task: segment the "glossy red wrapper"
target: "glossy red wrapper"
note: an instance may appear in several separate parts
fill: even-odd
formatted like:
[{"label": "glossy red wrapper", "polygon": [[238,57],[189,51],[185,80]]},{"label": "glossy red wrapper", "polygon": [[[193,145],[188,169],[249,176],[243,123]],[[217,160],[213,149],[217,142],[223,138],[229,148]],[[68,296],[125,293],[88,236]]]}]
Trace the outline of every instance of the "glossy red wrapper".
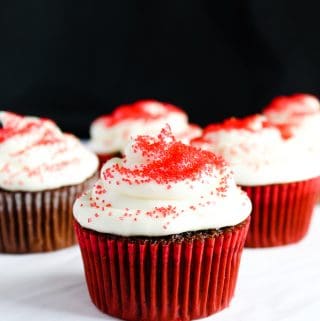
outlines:
[{"label": "glossy red wrapper", "polygon": [[125,320],[138,321],[185,321],[208,316],[228,306],[234,293],[240,260],[249,224],[249,219],[235,226],[203,235],[194,233],[192,237],[184,238],[161,238],[123,237],[100,233],[83,228],[75,221],[75,227],[83,259],[87,285],[93,303],[103,312]]},{"label": "glossy red wrapper", "polygon": [[246,191],[252,202],[253,208],[251,222],[245,246],[248,247],[269,247],[285,245],[300,241],[307,233],[320,190],[320,177],[298,182],[260,186],[241,186],[244,191]]}]

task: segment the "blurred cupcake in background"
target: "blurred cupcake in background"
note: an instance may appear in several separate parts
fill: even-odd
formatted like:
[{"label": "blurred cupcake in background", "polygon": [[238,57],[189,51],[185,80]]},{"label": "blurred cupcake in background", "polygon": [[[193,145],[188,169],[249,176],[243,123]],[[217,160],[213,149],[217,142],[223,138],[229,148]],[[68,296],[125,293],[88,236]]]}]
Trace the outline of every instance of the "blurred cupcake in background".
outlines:
[{"label": "blurred cupcake in background", "polygon": [[103,312],[125,320],[137,321],[145,320],[171,321],[196,319],[210,315],[228,306],[234,293],[241,256],[250,220],[251,202],[245,193],[236,185],[230,170],[223,159],[211,153],[176,141],[167,127],[157,137],[139,136],[130,142],[124,153],[124,158],[114,158],[105,163],[101,171],[101,176],[94,187],[77,199],[74,206],[75,225],[83,258],[85,274],[90,295],[93,302]]},{"label": "blurred cupcake in background", "polygon": [[47,119],[21,116],[10,112],[0,112],[0,248],[0,252],[9,253],[24,253],[50,251],[73,245],[75,241],[72,220],[72,206],[78,194],[82,192],[89,187],[97,172],[98,160],[96,156],[82,145],[78,139],[72,135],[62,133],[55,123]]},{"label": "blurred cupcake in background", "polygon": [[[271,103],[263,110],[263,114],[267,117],[270,122],[281,128],[283,132],[287,132],[287,134],[297,140],[306,147],[307,153],[311,152],[311,157],[318,157],[318,163],[320,169],[320,105],[319,101],[316,97],[309,94],[295,94],[290,96],[283,96],[277,97],[271,101]],[[320,192],[317,200],[320,201]]]},{"label": "blurred cupcake in background", "polygon": [[282,96],[274,98],[271,102],[262,112],[267,118],[270,123],[280,128],[285,136],[286,133],[291,138],[303,140],[307,148],[320,150],[320,107],[319,100],[314,96],[306,94],[297,94],[290,96]]},{"label": "blurred cupcake in background", "polygon": [[308,143],[295,130],[271,120],[270,112],[268,116],[262,115],[254,115],[242,119],[230,118],[219,124],[213,124],[204,129],[202,137],[194,140],[192,144],[223,156],[230,164],[234,172],[236,181],[248,194],[253,204],[252,218],[246,243],[250,247],[265,247],[289,244],[301,240],[307,232],[312,214],[320,188],[320,174],[317,149],[306,147]]},{"label": "blurred cupcake in background", "polygon": [[125,147],[129,141],[131,137],[142,134],[154,134],[158,132],[167,124],[171,127],[173,133],[179,141],[187,143],[192,139],[201,135],[201,128],[196,125],[188,123],[188,116],[184,111],[173,105],[166,103],[159,102],[155,100],[142,100],[134,103],[117,107],[111,114],[102,116],[96,119],[92,124],[90,128],[90,138],[89,147],[98,155],[101,164],[112,157],[122,155]]}]

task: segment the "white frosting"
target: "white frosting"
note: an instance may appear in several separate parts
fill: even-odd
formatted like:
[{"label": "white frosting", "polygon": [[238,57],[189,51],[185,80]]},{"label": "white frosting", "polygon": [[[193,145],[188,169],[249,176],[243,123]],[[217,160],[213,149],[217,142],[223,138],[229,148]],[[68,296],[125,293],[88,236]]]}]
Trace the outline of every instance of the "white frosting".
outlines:
[{"label": "white frosting", "polygon": [[299,94],[291,96],[281,96],[276,98],[263,110],[263,114],[267,117],[269,121],[275,124],[285,124],[290,123],[298,126],[302,125],[305,120],[309,121],[315,116],[319,116],[320,110],[320,106],[319,102],[317,98],[311,95],[303,94]]},{"label": "white frosting", "polygon": [[[74,204],[74,216],[81,226],[100,232],[126,236],[160,236],[236,225],[246,219],[251,211],[251,204],[246,194],[237,187],[230,171],[223,161],[219,159],[220,165],[215,164],[211,159],[217,159],[214,155],[174,141],[171,136],[163,132],[157,138],[145,137],[151,144],[155,143],[157,147],[150,153],[143,151],[138,147],[138,140],[131,142],[125,151],[125,159],[113,158],[103,165],[100,178],[93,188],[79,198]],[[191,176],[184,178],[184,169],[199,165],[199,169]],[[161,163],[167,157],[172,154],[176,147],[179,151],[176,161]],[[205,155],[210,155],[210,161],[201,165],[197,163],[204,159]],[[153,169],[153,174],[145,174],[145,168]],[[179,179],[169,176],[175,173]],[[188,157],[198,157],[198,161]],[[196,151],[197,156],[190,156]],[[131,174],[134,169],[135,175]]]},{"label": "white frosting", "polygon": [[[147,134],[152,135],[157,134],[167,123],[172,129],[172,131],[176,138],[188,144],[190,140],[201,135],[201,127],[188,124],[188,117],[183,111],[171,105],[165,104],[155,101],[139,101],[131,105],[119,106],[112,115],[99,118],[92,123],[90,130],[91,139],[89,143],[90,148],[95,152],[99,154],[110,154],[119,152],[123,153],[126,146],[132,137]],[[136,110],[135,117],[129,117],[125,115],[117,116],[123,108],[133,108]],[[117,118],[117,121],[111,124],[106,124],[105,118],[112,119]],[[139,117],[139,111],[141,111],[141,115]]]},{"label": "white frosting", "polygon": [[72,135],[62,133],[58,127],[50,120],[33,117],[25,117],[7,112],[0,112],[0,122],[4,128],[0,128],[0,188],[13,191],[35,191],[58,188],[64,186],[73,185],[81,183],[91,176],[96,172],[98,165],[98,159],[94,154],[81,144],[79,140]]},{"label": "white frosting", "polygon": [[292,138],[300,142],[298,144],[304,144],[310,149],[314,150],[320,157],[320,106],[319,101],[315,96],[304,94],[295,94],[297,95],[279,97],[275,98],[268,107],[264,109],[263,113],[267,118],[270,123],[280,126],[285,126],[287,131],[291,134]]},{"label": "white frosting", "polygon": [[[235,175],[235,180],[239,185],[248,186],[252,186],[294,182],[316,177],[320,175],[319,156],[319,151],[307,143],[305,139],[301,139],[303,135],[293,135],[288,138],[283,137],[280,130],[276,127],[263,127],[264,118],[259,116],[251,121],[255,123],[251,129],[241,128],[231,128],[215,130],[206,130],[202,138],[193,142],[193,145],[212,151],[224,157],[230,164]],[[318,137],[315,141],[319,142],[319,134]]]}]

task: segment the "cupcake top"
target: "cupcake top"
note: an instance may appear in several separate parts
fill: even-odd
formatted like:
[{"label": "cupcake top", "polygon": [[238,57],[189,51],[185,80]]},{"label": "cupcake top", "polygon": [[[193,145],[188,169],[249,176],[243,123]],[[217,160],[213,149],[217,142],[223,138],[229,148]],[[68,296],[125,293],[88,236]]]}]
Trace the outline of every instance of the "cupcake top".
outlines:
[{"label": "cupcake top", "polygon": [[46,119],[19,115],[9,112],[1,111],[0,116],[0,188],[12,191],[37,191],[62,187],[81,183],[94,174],[98,166],[98,162],[97,157],[83,146],[77,138],[72,135],[62,133],[53,121]]},{"label": "cupcake top", "polygon": [[126,236],[160,236],[236,225],[246,219],[251,211],[251,204],[246,194],[236,186],[230,169],[222,158],[210,152],[186,145],[176,140],[167,126],[157,137],[145,136],[139,136],[130,142],[125,151],[124,159],[114,158],[105,163],[101,171],[101,176],[92,189],[85,193],[74,203],[74,216],[81,226],[100,232]]},{"label": "cupcake top", "polygon": [[320,174],[319,163],[317,159],[317,151],[313,149],[307,148],[303,140],[297,139],[293,131],[289,130],[287,126],[284,126],[273,123],[264,115],[255,115],[240,119],[234,118],[228,119],[221,123],[211,125],[204,129],[202,137],[194,140],[193,145],[204,149],[213,151],[222,156],[229,162],[235,174],[235,179],[238,184],[246,186],[265,185],[298,181],[315,177]]},{"label": "cupcake top", "polygon": [[268,121],[286,132],[288,137],[293,137],[297,139],[308,139],[308,141],[304,141],[312,147],[320,146],[319,140],[320,138],[320,107],[319,100],[314,96],[306,94],[297,94],[290,96],[283,96],[277,97],[271,101],[271,103],[263,110],[263,114],[268,118]]},{"label": "cupcake top", "polygon": [[163,103],[153,100],[142,100],[129,105],[123,105],[118,107],[109,115],[105,115],[98,118],[91,124],[90,133],[91,138],[90,143],[92,150],[99,154],[110,154],[119,152],[123,153],[125,148],[131,137],[141,134],[157,134],[165,124],[169,124],[176,138],[187,144],[191,139],[201,135],[201,127],[188,123],[188,118],[186,113],[177,107],[167,103]]}]

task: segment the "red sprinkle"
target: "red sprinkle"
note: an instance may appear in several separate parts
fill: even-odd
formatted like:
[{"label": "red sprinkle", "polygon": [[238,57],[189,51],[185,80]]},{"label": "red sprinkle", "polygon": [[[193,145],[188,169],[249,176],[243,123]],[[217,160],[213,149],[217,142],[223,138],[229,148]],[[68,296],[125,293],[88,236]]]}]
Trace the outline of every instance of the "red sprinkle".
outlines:
[{"label": "red sprinkle", "polygon": [[[283,138],[286,139],[292,137],[295,127],[298,126],[304,116],[316,114],[315,113],[320,113],[319,104],[316,97],[308,94],[295,94],[290,96],[281,96],[274,98],[271,102],[262,112],[268,117],[269,117],[274,126],[279,129]],[[273,114],[280,116],[275,120],[272,118]],[[283,118],[281,119],[281,113]]]},{"label": "red sprinkle", "polygon": [[[0,126],[0,143],[14,136],[19,135],[23,135],[35,129],[42,127],[44,123],[49,123],[47,122],[53,123],[51,120],[44,118],[31,119],[24,124],[23,126],[21,125],[24,118],[23,116],[14,113],[8,112],[4,112],[1,117],[0,121],[2,124],[2,129]],[[53,142],[56,142],[57,138],[53,134],[51,131],[47,130],[39,140],[36,145],[43,144],[49,144]]]},{"label": "red sprinkle", "polygon": [[272,127],[270,123],[261,115],[256,114],[243,118],[236,118],[234,117],[227,119],[221,123],[212,124],[208,126],[204,129],[204,135],[211,132],[215,132],[223,130],[228,131],[236,129],[241,129],[250,131],[254,132],[260,130],[264,128]]},{"label": "red sprinkle", "polygon": [[131,120],[140,119],[145,121],[149,121],[158,119],[166,116],[168,112],[173,112],[182,114],[186,114],[182,110],[175,106],[170,104],[166,103],[159,102],[155,100],[141,100],[131,104],[118,106],[110,115],[105,115],[98,118],[93,122],[102,122],[106,127],[110,127],[115,125],[123,121],[127,120]]},{"label": "red sprinkle", "polygon": [[293,116],[301,116],[315,113],[320,111],[316,109],[309,103],[311,99],[313,100],[317,99],[315,96],[307,94],[295,94],[290,96],[281,96],[274,98],[271,102],[263,111],[264,114],[268,115],[275,112],[278,113],[288,113]]},{"label": "red sprinkle", "polygon": [[134,152],[140,152],[149,162],[136,168],[129,168],[116,164],[112,167],[105,170],[103,174],[104,179],[108,181],[113,178],[112,172],[116,171],[128,180],[138,184],[154,181],[160,184],[168,184],[168,188],[170,188],[168,183],[181,181],[186,179],[195,180],[199,178],[202,173],[212,173],[212,165],[224,173],[226,164],[222,157],[216,155],[208,151],[205,151],[192,146],[185,145],[175,140],[168,128],[162,130],[157,139],[153,139],[149,136],[140,136],[136,139],[134,147]]}]

